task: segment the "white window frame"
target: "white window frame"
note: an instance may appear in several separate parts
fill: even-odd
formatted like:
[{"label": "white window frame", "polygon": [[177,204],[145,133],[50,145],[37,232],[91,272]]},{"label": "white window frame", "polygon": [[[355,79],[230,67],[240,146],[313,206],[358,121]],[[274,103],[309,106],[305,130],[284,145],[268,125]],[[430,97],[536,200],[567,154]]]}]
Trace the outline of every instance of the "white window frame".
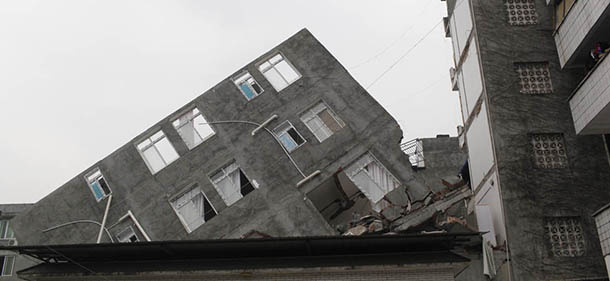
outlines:
[{"label": "white window frame", "polygon": [[[100,167],[96,167],[84,176],[86,182],[89,187],[89,188],[97,202],[101,201],[105,198],[112,194],[112,191],[108,182],[103,174],[99,168]],[[97,182],[100,187],[101,191],[105,194],[102,197],[98,198],[95,194],[94,188],[92,184],[94,183]],[[99,183],[99,178],[102,178],[106,184],[107,187],[110,192],[108,193],[105,192],[102,187]],[[88,178],[99,172],[99,176],[94,179],[96,180],[91,180]]]},{"label": "white window frame", "polygon": [[[216,134],[214,130],[211,125],[207,124],[213,132],[206,136],[201,136],[199,132],[195,128],[193,124],[193,131],[199,136],[200,140],[199,142],[190,147],[189,146],[180,132],[180,128],[181,128],[189,124],[194,122],[194,119],[200,116],[207,122],[207,119],[203,116],[201,111],[196,107],[194,107],[189,110],[185,111],[176,118],[171,121],[172,125],[183,141],[187,147],[191,150],[195,148]],[[174,124],[177,120],[179,123],[179,119],[185,115],[194,111],[197,110],[197,113],[190,117],[188,121],[182,124],[177,124],[179,125]]]},{"label": "white window frame", "polygon": [[[133,229],[132,225],[130,225],[120,230],[116,235],[117,240],[121,243],[127,243],[140,242],[140,238],[138,236],[137,232]],[[126,233],[124,232],[129,232],[133,234],[128,236],[131,237],[132,235],[136,237],[136,241],[130,241],[128,238],[127,240],[121,239],[121,234]]]},{"label": "white window frame", "polygon": [[192,190],[197,189],[201,193],[205,200],[207,200],[212,208],[216,214],[215,217],[219,214],[217,210],[209,199],[205,193],[198,184],[193,184],[182,190],[176,195],[169,198],[168,202],[171,207],[172,208],[187,232],[187,233],[191,233],[202,226],[207,222],[204,217],[204,223],[192,229],[191,228],[179,212],[175,207],[173,202],[174,202],[187,193],[191,192]]},{"label": "white window frame", "polygon": [[[376,185],[379,190],[384,191],[384,188],[378,183],[368,170],[365,169],[369,164],[375,162],[382,170],[386,172],[390,179],[395,182],[395,186],[391,188],[391,189],[384,193],[384,196],[390,193],[394,190],[401,187],[403,184],[384,165],[369,151],[359,157],[347,167],[346,172],[348,177],[361,191],[373,204],[377,204],[383,200],[383,196],[375,201],[371,194],[366,191],[361,189],[358,185],[353,179],[356,175],[362,172]],[[364,161],[364,158],[368,156],[370,161]],[[352,169],[352,166],[358,164],[358,166],[354,169]]]},{"label": "white window frame", "polygon": [[[322,112],[325,108],[341,128],[344,128],[346,125],[342,119],[328,106],[328,104],[323,101],[319,101],[309,108],[301,113],[299,116],[300,119],[320,143],[334,135],[335,133],[329,128],[320,120],[323,125],[330,131],[333,132],[329,136],[325,138],[321,138],[320,136],[316,135],[315,131],[307,122],[313,118],[317,118],[322,119],[317,115]],[[325,107],[318,110],[314,110],[321,104]],[[304,116],[310,114],[311,112],[311,117],[305,119]]]},{"label": "white window frame", "polygon": [[[285,149],[289,152],[291,152],[297,149],[306,143],[307,143],[307,141],[298,131],[292,124],[290,121],[286,120],[276,127],[273,131],[277,138]],[[281,140],[281,136],[284,134],[288,134],[289,136],[294,142],[296,146],[295,147],[291,149],[287,148]],[[297,144],[295,140],[288,133],[289,129],[294,129],[295,132],[300,136],[303,141],[301,144]],[[279,130],[277,129],[285,125],[287,123],[288,125],[284,130]]]},{"label": "white window frame", "polygon": [[[161,129],[136,143],[136,148],[142,158],[152,174],[156,174],[158,172],[162,170],[170,164],[180,158],[180,156],[169,139],[167,139],[169,144],[176,154],[177,156],[176,158],[168,162],[163,156],[158,149],[155,144],[159,142],[165,138],[167,138],[166,134]],[[156,171],[151,166],[148,159],[144,155],[144,151],[149,149],[154,149],[158,156],[163,161],[164,165],[163,167]],[[147,140],[151,143],[139,149],[139,145]],[[162,137],[153,140],[152,136],[156,136],[155,135],[160,132],[161,132]]]},{"label": "white window frame", "polygon": [[[270,83],[274,88],[278,92],[286,88],[293,83],[299,80],[302,76],[298,70],[294,66],[286,57],[283,53],[279,52],[278,51],[261,62],[257,64],[257,68]],[[282,73],[276,67],[281,61],[285,61],[290,67],[297,75],[297,76],[294,80],[290,81],[287,80]],[[279,89],[275,87],[268,77],[264,74],[269,71],[275,71],[286,84],[285,86]],[[282,58],[273,64],[270,60],[277,56],[278,55]],[[266,68],[262,68],[262,65],[266,63],[270,63]]]},{"label": "white window frame", "polygon": [[[243,71],[238,75],[231,79],[236,87],[238,88],[245,98],[249,101],[254,99],[263,93],[264,93],[264,89],[263,88],[250,73],[249,71]],[[257,84],[261,91],[258,94],[256,91],[251,85],[247,83],[247,86],[254,95],[252,98],[249,98],[240,86],[242,82],[243,83],[245,82],[250,78],[253,80],[255,84]],[[245,76],[250,76],[246,78],[242,78]]]},{"label": "white window frame", "polygon": [[[8,256],[1,256],[4,258],[3,261],[2,267],[0,269],[0,278],[4,276],[12,276],[15,268],[15,257],[17,256],[12,256],[6,255]],[[11,269],[11,271],[7,273],[6,270],[7,265],[9,258],[12,262]]]}]

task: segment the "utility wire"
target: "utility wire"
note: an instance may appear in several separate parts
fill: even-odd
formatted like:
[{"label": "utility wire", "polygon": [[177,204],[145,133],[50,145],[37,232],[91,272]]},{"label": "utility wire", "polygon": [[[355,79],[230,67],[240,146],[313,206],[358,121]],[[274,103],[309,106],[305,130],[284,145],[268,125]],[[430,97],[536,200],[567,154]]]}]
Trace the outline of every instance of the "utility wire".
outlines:
[{"label": "utility wire", "polygon": [[400,57],[383,72],[370,84],[366,87],[367,91],[370,88],[391,70],[401,61],[422,42],[443,22],[442,18],[440,21],[435,24],[432,28],[410,48]]}]

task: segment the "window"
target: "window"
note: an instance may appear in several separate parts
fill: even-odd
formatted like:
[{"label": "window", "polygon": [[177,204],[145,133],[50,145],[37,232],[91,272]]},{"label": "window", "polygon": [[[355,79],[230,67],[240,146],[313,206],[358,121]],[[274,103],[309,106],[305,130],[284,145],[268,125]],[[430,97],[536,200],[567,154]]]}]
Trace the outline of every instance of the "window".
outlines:
[{"label": "window", "polygon": [[192,149],[204,141],[208,137],[214,134],[214,132],[201,113],[196,107],[181,116],[172,123],[174,127],[177,131],[189,149]]},{"label": "window", "polygon": [[304,139],[296,130],[289,121],[286,121],[273,130],[274,132],[288,152],[290,152],[294,150],[306,142]]},{"label": "window", "polygon": [[530,134],[530,141],[534,155],[536,168],[568,168],[568,161],[564,141],[563,134],[553,133],[550,134],[547,133],[543,134]]},{"label": "window", "polygon": [[108,185],[99,168],[95,168],[93,171],[88,174],[85,178],[93,194],[98,202],[105,197],[111,193],[111,191]]},{"label": "window", "polygon": [[508,20],[509,24],[514,25],[532,25],[538,23],[538,17],[535,6],[535,0],[506,0],[505,5],[507,10],[508,16]]},{"label": "window", "polygon": [[572,257],[583,256],[585,253],[585,243],[582,225],[579,217],[545,217],[545,236],[547,236],[547,240],[553,255],[557,257]]},{"label": "window", "polygon": [[0,276],[11,276],[14,266],[14,261],[15,257],[13,256],[0,256]]},{"label": "window", "polygon": [[205,195],[198,186],[194,186],[194,187],[170,201],[171,205],[188,232],[189,233],[196,229],[217,215],[217,213]]},{"label": "window", "polygon": [[257,96],[263,92],[263,90],[253,77],[251,76],[249,72],[246,72],[234,79],[235,85],[239,88],[243,95],[249,100],[250,100]]},{"label": "window", "polygon": [[555,19],[555,29],[558,29],[561,24],[568,13],[570,9],[576,1],[577,0],[556,0],[555,10],[556,14]]},{"label": "window", "polygon": [[13,239],[14,237],[14,233],[11,228],[8,220],[0,220],[0,239]]},{"label": "window", "polygon": [[552,93],[553,91],[551,80],[549,64],[546,62],[537,62],[535,63],[515,63],[514,68],[517,73],[519,77],[519,82],[521,87],[520,92],[524,94],[541,94]]},{"label": "window", "polygon": [[145,162],[153,174],[154,174],[165,167],[172,162],[178,159],[178,155],[174,148],[162,131],[159,131],[138,144],[137,148]]},{"label": "window", "polygon": [[322,142],[334,133],[340,130],[345,125],[341,119],[336,116],[322,101],[316,105],[302,114],[300,118],[321,143]]},{"label": "window", "polygon": [[278,92],[285,88],[292,83],[297,80],[301,77],[294,67],[280,54],[276,54],[268,60],[259,65],[259,69],[261,72]]},{"label": "window", "polygon": [[132,226],[128,226],[116,235],[119,242],[122,243],[127,243],[136,242],[140,241],[137,235]]},{"label": "window", "polygon": [[246,195],[254,190],[254,187],[250,181],[233,160],[233,162],[213,173],[209,178],[225,203],[229,206],[231,205]]},{"label": "window", "polygon": [[360,189],[369,200],[375,204],[379,203],[383,197],[391,191],[400,186],[400,182],[370,153],[366,153],[352,164],[346,169],[346,174],[351,181]]}]

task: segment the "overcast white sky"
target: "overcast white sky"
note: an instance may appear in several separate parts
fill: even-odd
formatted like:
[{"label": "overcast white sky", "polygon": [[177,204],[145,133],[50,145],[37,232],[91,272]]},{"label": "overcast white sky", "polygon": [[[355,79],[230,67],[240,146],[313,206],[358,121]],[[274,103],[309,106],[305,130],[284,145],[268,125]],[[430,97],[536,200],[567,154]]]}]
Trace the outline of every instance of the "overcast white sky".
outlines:
[{"label": "overcast white sky", "polygon": [[[156,1],[150,0],[52,1],[7,0],[0,3],[0,203],[35,202],[167,115],[194,98],[261,54],[306,26],[351,73],[365,88],[401,57],[446,14],[444,3],[438,0],[331,1],[327,0],[285,1]],[[432,137],[439,133],[456,135],[456,126],[460,123],[458,94],[450,90],[451,42],[445,38],[441,25],[368,90],[400,123],[406,140],[419,137]]]}]

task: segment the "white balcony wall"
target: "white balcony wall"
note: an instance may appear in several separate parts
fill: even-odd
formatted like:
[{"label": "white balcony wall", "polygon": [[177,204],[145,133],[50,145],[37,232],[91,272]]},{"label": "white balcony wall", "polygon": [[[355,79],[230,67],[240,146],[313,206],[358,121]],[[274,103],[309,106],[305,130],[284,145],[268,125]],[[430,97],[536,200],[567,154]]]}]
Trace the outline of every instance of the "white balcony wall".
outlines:
[{"label": "white balcony wall", "polygon": [[476,117],[473,120],[466,133],[466,139],[468,150],[471,185],[474,189],[479,185],[487,173],[491,168],[494,162],[491,139],[485,103],[483,103],[480,111]]},{"label": "white balcony wall", "polygon": [[454,49],[454,57],[456,64],[458,63],[461,55],[464,50],[471,32],[473,28],[473,24],[471,11],[470,4],[470,0],[459,0],[457,3],[450,20],[450,24],[452,41]]},{"label": "white balcony wall", "polygon": [[610,4],[610,0],[577,0],[574,4],[557,31],[554,37],[560,61],[562,67],[568,63],[591,30],[600,19],[605,10],[607,9]]},{"label": "white balcony wall", "polygon": [[597,68],[590,74],[577,90],[575,94],[571,98],[569,102],[576,132],[578,134],[586,135],[587,134],[603,134],[610,133],[610,58],[606,58],[598,64]]},{"label": "white balcony wall", "polygon": [[[494,234],[493,239],[487,239],[495,246],[503,244],[506,239],[506,233],[500,195],[499,184],[496,172],[493,172],[485,183],[475,196],[475,202],[476,206],[487,206],[491,215],[492,227]],[[486,214],[476,213],[477,220]],[[479,211],[482,208],[475,208],[475,212]],[[481,231],[484,229],[478,229]]]}]

